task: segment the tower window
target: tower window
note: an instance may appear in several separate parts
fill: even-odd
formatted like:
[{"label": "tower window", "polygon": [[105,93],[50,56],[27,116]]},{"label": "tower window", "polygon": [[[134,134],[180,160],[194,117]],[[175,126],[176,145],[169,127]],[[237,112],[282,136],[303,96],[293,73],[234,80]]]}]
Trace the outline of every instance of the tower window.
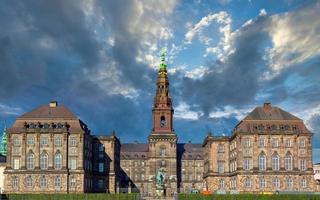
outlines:
[{"label": "tower window", "polygon": [[160,121],[160,125],[161,127],[165,127],[166,125],[166,121],[164,116],[161,116]]}]

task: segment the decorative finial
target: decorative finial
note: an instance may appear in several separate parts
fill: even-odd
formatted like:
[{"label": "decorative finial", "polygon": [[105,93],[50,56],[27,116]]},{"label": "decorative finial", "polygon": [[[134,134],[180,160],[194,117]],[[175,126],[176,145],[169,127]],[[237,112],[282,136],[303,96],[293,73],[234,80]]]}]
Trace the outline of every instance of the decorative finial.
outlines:
[{"label": "decorative finial", "polygon": [[161,56],[160,69],[166,69],[166,65],[165,60],[166,52],[167,52],[166,48],[162,48],[161,52]]}]

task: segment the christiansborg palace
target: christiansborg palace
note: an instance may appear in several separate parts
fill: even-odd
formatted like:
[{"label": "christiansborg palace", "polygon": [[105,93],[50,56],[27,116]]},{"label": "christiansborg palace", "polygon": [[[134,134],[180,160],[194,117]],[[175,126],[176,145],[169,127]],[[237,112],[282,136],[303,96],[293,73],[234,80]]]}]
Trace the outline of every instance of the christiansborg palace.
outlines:
[{"label": "christiansborg palace", "polygon": [[170,94],[166,65],[163,57],[158,72],[156,92],[154,99],[152,113],[152,129],[145,144],[138,143],[122,144],[114,132],[109,136],[96,136],[91,134],[87,125],[66,107],[54,102],[39,107],[17,118],[14,124],[8,129],[7,148],[7,160],[4,173],[5,177],[4,190],[8,193],[29,193],[41,192],[45,193],[102,192],[118,193],[116,192],[139,192],[143,194],[155,194],[157,187],[156,176],[159,169],[163,170],[163,189],[166,194],[203,191],[217,192],[255,192],[300,191],[309,192],[314,191],[316,184],[313,177],[312,154],[312,134],[301,119],[269,103],[253,109],[251,113],[238,123],[230,137],[220,137],[210,134],[204,139],[202,144],[186,143],[178,143],[176,134],[173,127],[173,115],[174,111]]}]

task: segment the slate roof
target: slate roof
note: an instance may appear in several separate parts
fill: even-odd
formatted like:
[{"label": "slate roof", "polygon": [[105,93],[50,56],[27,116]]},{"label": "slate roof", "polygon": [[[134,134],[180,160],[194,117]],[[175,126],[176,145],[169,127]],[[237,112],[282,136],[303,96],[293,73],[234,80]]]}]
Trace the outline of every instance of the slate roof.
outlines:
[{"label": "slate roof", "polygon": [[[74,133],[84,133],[82,132],[88,133],[90,132],[87,127],[85,123],[83,122],[72,112],[64,105],[60,105],[56,102],[51,102],[50,104],[42,105],[37,108],[18,117],[8,132],[15,133],[25,132],[27,128],[27,132],[37,131],[46,133],[48,132],[63,131],[61,127],[59,129],[59,124],[67,124],[69,133]],[[36,126],[32,126],[35,124]]]},{"label": "slate roof", "polygon": [[189,142],[190,143],[178,143],[177,145],[178,157],[181,157],[181,159],[186,160],[202,160],[203,158],[203,149],[202,144],[198,144]]},{"label": "slate roof", "polygon": [[121,152],[148,152],[148,148],[149,148],[148,144],[142,143],[125,143],[121,145]]},{"label": "slate roof", "polygon": [[302,120],[288,112],[283,110],[280,108],[275,106],[271,106],[271,104],[265,103],[264,106],[260,106],[255,108],[250,114],[243,119],[246,120]]},{"label": "slate roof", "polygon": [[284,133],[311,133],[307,128],[301,119],[286,111],[278,107],[270,105],[272,103],[264,103],[264,105],[257,107],[246,116],[243,120],[239,122],[237,126],[235,127],[234,132],[254,132],[252,133],[261,132],[277,132],[281,131]]},{"label": "slate roof", "polygon": [[130,160],[135,159],[139,160],[143,159],[147,159],[148,157],[148,152],[149,148],[148,144],[142,143],[126,143],[121,145],[121,159],[126,159]]},{"label": "slate roof", "polygon": [[68,108],[63,105],[58,105],[55,107],[50,107],[49,104],[47,105],[43,105],[31,111],[26,113],[19,117],[17,118],[20,119],[77,119],[77,118]]}]

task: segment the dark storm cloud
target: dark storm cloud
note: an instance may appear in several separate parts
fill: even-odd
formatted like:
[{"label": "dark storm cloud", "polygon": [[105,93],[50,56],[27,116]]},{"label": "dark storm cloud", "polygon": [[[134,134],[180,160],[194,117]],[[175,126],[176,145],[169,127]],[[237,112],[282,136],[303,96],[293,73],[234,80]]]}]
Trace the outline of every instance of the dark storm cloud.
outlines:
[{"label": "dark storm cloud", "polygon": [[[1,27],[0,36],[0,45],[1,57],[0,61],[1,71],[0,78],[3,83],[1,87],[2,94],[0,98],[4,98],[8,95],[17,95],[21,88],[27,88],[31,86],[46,86],[54,92],[63,86],[59,81],[67,79],[72,74],[79,74],[80,67],[87,67],[94,66],[99,62],[98,53],[100,47],[93,37],[90,29],[86,25],[83,13],[79,7],[80,4],[76,1],[15,1],[2,1],[0,8],[0,23]],[[72,59],[80,59],[75,67],[73,63]]]},{"label": "dark storm cloud", "polygon": [[[102,17],[102,29],[96,30],[95,20],[89,20],[83,8],[84,4],[80,1],[1,1],[0,6],[0,99],[5,105],[19,105],[24,111],[28,111],[42,104],[54,99],[68,106],[94,130],[94,134],[99,133],[110,133],[114,128],[121,136],[126,134],[130,138],[142,139],[151,128],[150,118],[152,102],[152,97],[148,94],[155,86],[151,80],[156,78],[156,74],[146,66],[136,61],[138,50],[142,50],[142,35],[129,30],[131,20],[137,11],[132,1],[97,1],[97,4],[92,5],[94,10],[94,17]],[[109,72],[111,63],[115,63],[120,75],[120,82],[115,84],[127,83],[140,92],[140,96],[135,100],[119,95],[112,95],[108,93],[109,88],[102,88],[95,79],[100,69]],[[103,37],[108,34],[102,31],[106,31],[114,37],[114,44],[108,47],[104,42],[105,38],[99,38],[99,34]],[[13,121],[15,116],[1,116],[0,120]],[[84,69],[88,72],[83,74]]]},{"label": "dark storm cloud", "polygon": [[253,100],[259,89],[259,85],[258,81],[259,77],[266,66],[266,62],[262,59],[263,55],[263,45],[268,38],[268,33],[264,29],[270,22],[266,16],[259,16],[254,22],[240,29],[235,38],[234,41],[235,52],[230,56],[228,58],[226,62],[216,62],[211,64],[210,68],[212,71],[205,75],[200,79],[196,80],[188,78],[184,78],[182,86],[184,99],[185,99],[191,104],[198,104],[207,116],[213,109],[228,105],[239,106],[249,104]]}]

